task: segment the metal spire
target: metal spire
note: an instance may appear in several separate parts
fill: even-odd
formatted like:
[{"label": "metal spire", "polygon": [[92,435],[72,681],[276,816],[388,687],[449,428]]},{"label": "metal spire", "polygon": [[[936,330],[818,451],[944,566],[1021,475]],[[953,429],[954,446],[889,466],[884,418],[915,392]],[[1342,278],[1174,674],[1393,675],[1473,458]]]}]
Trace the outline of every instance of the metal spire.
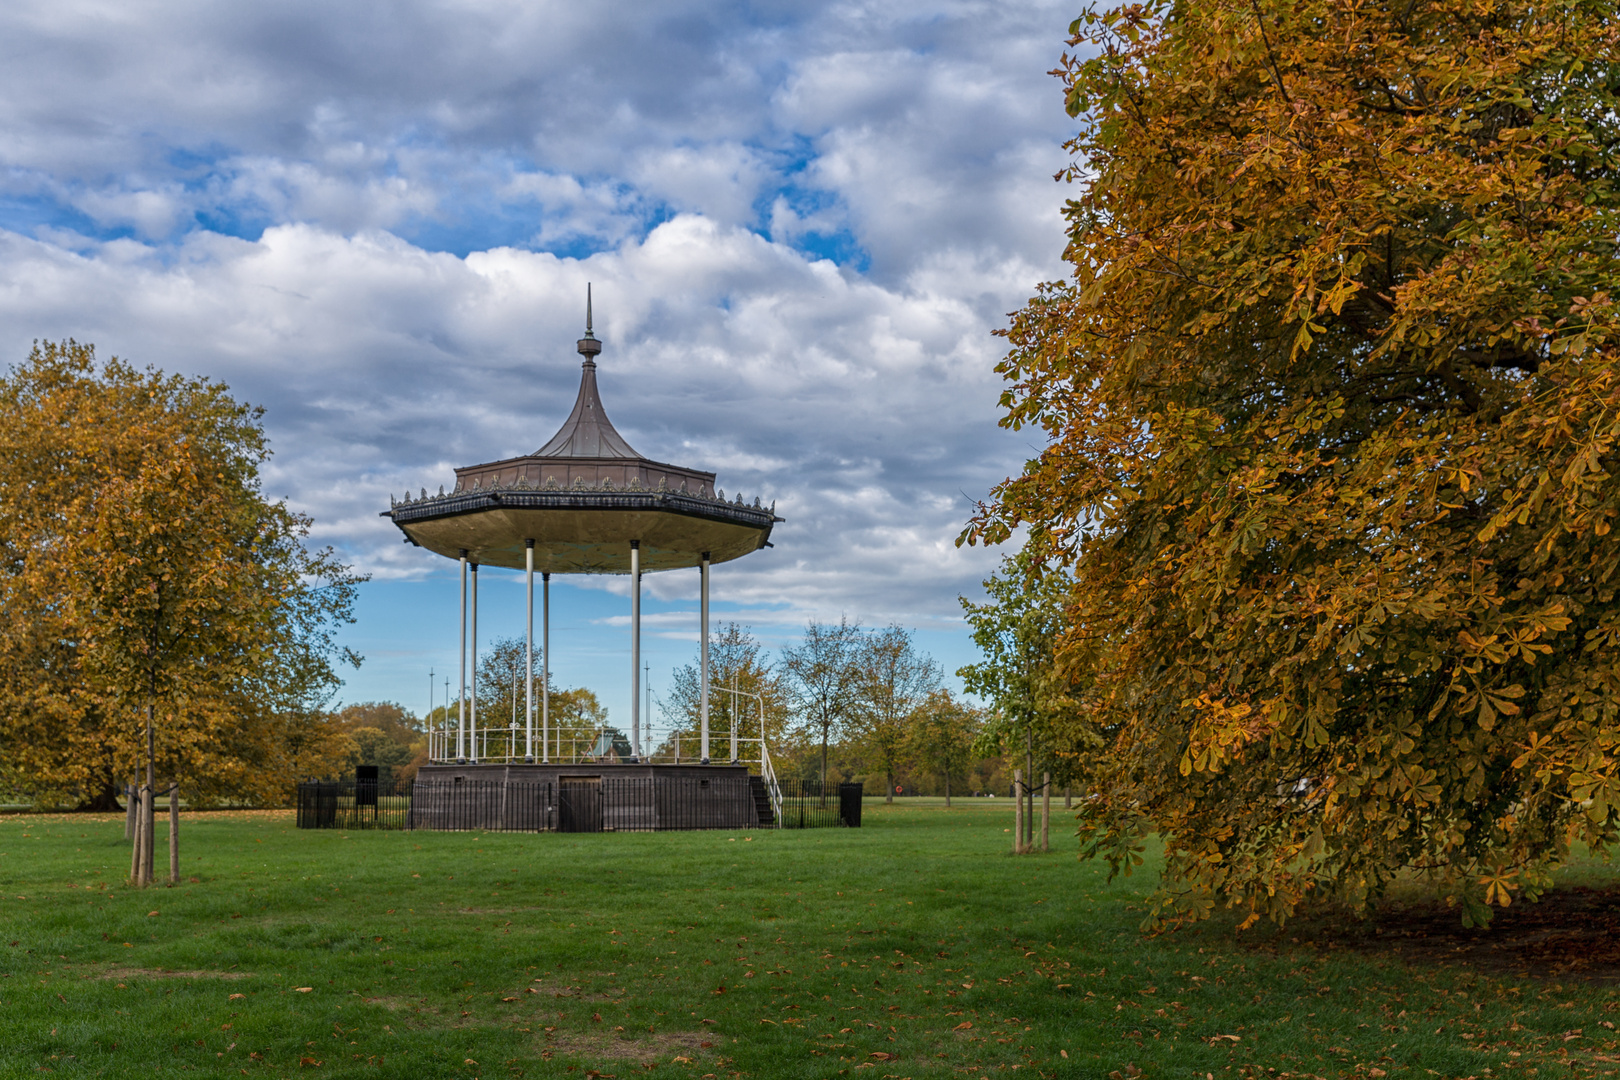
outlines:
[{"label": "metal spire", "polygon": [[574,408],[560,430],[533,456],[552,457],[633,458],[640,457],[613,427],[607,417],[599,396],[596,382],[594,357],[602,351],[602,342],[594,337],[591,288],[588,282],[587,291],[587,313],[585,337],[577,341],[577,351],[584,357],[580,387]]},{"label": "metal spire", "polygon": [[584,363],[589,366],[594,366],[593,358],[601,352],[602,344],[594,336],[592,325],[592,309],[591,284],[587,283],[587,311],[585,336],[577,342],[577,352],[585,358]]}]

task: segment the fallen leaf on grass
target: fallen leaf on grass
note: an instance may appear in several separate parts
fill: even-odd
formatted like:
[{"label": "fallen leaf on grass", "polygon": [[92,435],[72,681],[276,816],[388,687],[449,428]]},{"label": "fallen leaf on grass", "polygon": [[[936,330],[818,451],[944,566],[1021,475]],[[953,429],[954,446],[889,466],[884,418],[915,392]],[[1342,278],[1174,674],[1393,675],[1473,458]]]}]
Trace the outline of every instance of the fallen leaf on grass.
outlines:
[{"label": "fallen leaf on grass", "polygon": [[500,999],[504,1002],[513,1002],[519,999],[516,997],[503,997]]},{"label": "fallen leaf on grass", "polygon": [[312,992],[313,987],[297,987],[293,989],[297,992],[304,993]]},{"label": "fallen leaf on grass", "polygon": [[464,1059],[464,1064],[476,1066],[478,1064],[475,1060],[471,1059]]},{"label": "fallen leaf on grass", "polygon": [[677,1063],[688,1064],[692,1062],[692,1058],[685,1056],[676,1056],[671,1059],[673,1063]]},{"label": "fallen leaf on grass", "polygon": [[969,1021],[964,1021],[953,1028],[952,1030],[958,1030],[958,1031],[971,1029],[974,1025]]},{"label": "fallen leaf on grass", "polygon": [[159,915],[159,911],[154,910],[147,913],[147,917],[155,917]]},{"label": "fallen leaf on grass", "polygon": [[897,1059],[897,1055],[885,1052],[880,1051],[876,1052],[872,1052],[869,1056],[880,1061],[891,1061]]},{"label": "fallen leaf on grass", "polygon": [[1203,1040],[1212,1045],[1221,1040],[1229,1040],[1233,1042],[1241,1041],[1241,1037],[1234,1035],[1214,1035]]},{"label": "fallen leaf on grass", "polygon": [[319,1067],[324,1064],[322,1061],[308,1057],[302,1057],[300,1060],[300,1067]]},{"label": "fallen leaf on grass", "polygon": [[244,999],[246,995],[241,993],[234,993],[228,996],[228,1000],[233,1000]]}]

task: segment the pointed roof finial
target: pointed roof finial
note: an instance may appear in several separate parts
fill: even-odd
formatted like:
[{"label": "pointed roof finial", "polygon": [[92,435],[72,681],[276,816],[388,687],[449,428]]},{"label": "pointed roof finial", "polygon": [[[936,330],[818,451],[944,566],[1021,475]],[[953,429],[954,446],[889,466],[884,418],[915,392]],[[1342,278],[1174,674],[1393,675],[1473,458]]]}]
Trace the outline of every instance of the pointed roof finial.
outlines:
[{"label": "pointed roof finial", "polygon": [[584,363],[590,366],[594,366],[593,357],[601,352],[603,344],[594,337],[592,326],[592,309],[591,284],[587,282],[587,312],[585,336],[577,342],[577,351],[585,358]]}]

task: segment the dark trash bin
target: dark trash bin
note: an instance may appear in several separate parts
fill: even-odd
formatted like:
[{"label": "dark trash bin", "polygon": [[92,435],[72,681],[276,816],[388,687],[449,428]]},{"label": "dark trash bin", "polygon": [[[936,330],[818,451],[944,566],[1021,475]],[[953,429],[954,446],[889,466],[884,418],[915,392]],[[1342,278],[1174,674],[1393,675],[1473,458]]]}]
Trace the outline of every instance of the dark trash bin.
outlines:
[{"label": "dark trash bin", "polygon": [[357,765],[356,773],[355,807],[365,806],[376,807],[378,803],[379,777],[379,765]]},{"label": "dark trash bin", "polygon": [[863,790],[863,784],[857,783],[840,783],[839,790],[840,817],[845,827],[857,828],[861,825]]}]

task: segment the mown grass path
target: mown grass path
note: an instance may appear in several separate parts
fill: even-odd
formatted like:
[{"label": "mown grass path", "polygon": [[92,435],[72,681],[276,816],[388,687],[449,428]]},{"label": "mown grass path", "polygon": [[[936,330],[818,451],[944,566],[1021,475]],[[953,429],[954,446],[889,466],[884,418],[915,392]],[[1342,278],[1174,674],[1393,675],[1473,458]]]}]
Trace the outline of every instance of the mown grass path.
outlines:
[{"label": "mown grass path", "polygon": [[1010,807],[869,806],[862,830],[592,836],[301,832],[279,811],[189,815],[184,824],[186,885],[138,892],[121,884],[129,862],[120,817],[0,816],[0,1076],[525,1077],[870,1077],[1445,1077],[1614,1075],[1620,1063],[1613,1027],[1620,999],[1612,989],[1487,977],[1466,968],[1408,968],[1394,960],[1272,937],[1237,939],[1228,922],[1155,938],[1138,932],[1143,877],[1107,883],[1100,867],[1076,862],[1068,836],[1046,857],[1008,857]]}]

